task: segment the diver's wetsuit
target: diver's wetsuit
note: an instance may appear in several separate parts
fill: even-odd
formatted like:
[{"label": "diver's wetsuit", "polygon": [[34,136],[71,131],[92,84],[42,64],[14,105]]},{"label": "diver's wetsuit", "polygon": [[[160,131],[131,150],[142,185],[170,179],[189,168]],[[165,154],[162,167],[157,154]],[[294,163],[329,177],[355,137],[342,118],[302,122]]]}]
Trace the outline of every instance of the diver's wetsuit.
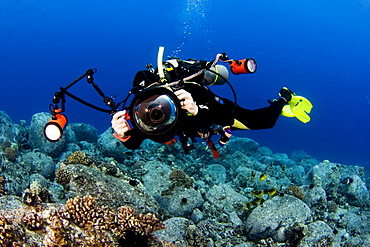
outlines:
[{"label": "diver's wetsuit", "polygon": [[[243,108],[231,101],[225,98],[221,98],[214,94],[205,86],[195,83],[185,83],[183,89],[189,92],[196,103],[198,107],[198,112],[196,116],[187,116],[186,111],[181,109],[181,114],[180,125],[178,129],[178,135],[184,135],[188,137],[199,137],[199,131],[210,127],[213,124],[224,126],[231,126],[231,129],[242,129],[239,127],[233,126],[236,120],[243,124],[247,128],[252,130],[272,128],[275,124],[282,111],[282,109],[286,103],[284,99],[281,98],[271,103],[268,107],[252,110]],[[131,136],[124,144],[127,148],[134,149],[139,147],[143,140],[148,139],[147,135],[139,130],[135,129],[132,129],[127,132],[127,135]],[[165,141],[168,141],[174,137],[172,137]],[[149,138],[155,141],[155,138]]]}]

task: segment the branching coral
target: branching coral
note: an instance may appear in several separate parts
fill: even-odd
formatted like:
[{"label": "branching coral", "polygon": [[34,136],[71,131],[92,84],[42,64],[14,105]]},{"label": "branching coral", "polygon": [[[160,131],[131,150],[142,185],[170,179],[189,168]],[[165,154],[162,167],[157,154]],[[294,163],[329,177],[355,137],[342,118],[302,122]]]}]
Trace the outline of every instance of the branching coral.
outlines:
[{"label": "branching coral", "polygon": [[68,242],[68,232],[64,227],[62,219],[58,219],[60,218],[54,216],[50,218],[50,222],[49,226],[46,227],[46,235],[45,235],[43,243],[48,247],[61,246],[67,246]]},{"label": "branching coral", "polygon": [[35,191],[31,189],[26,189],[23,193],[22,198],[23,202],[28,205],[30,206],[34,206],[41,203],[42,202],[41,198],[37,195]]},{"label": "branching coral", "polygon": [[162,196],[171,195],[173,190],[177,188],[177,187],[190,188],[193,186],[193,180],[187,175],[186,175],[184,171],[178,169],[174,169],[169,175],[169,180],[170,178],[171,183],[167,190],[166,190],[162,192]]},{"label": "branching coral", "polygon": [[[106,243],[112,241],[107,231],[110,231],[117,240],[118,241],[130,241],[134,238],[141,241],[148,241],[151,237],[153,232],[160,229],[164,229],[164,225],[155,215],[150,213],[146,214],[139,214],[132,207],[124,206],[118,208],[118,214],[111,210],[105,207],[99,207],[94,197],[89,195],[82,197],[76,197],[67,201],[66,206],[66,212],[70,215],[73,222],[80,227],[92,233],[97,232],[99,233],[104,231],[104,234],[98,234]],[[88,238],[92,241],[96,241],[95,240]]]},{"label": "branching coral", "polygon": [[32,211],[29,214],[25,215],[23,219],[23,223],[25,224],[27,229],[32,230],[37,230],[41,228],[43,223],[43,219],[41,215],[36,212]]},{"label": "branching coral", "polygon": [[291,195],[292,195],[302,200],[304,199],[304,195],[302,189],[299,187],[294,185],[290,185],[287,189],[286,187],[285,193]]},{"label": "branching coral", "polygon": [[96,200],[93,196],[88,195],[81,198],[82,197],[76,197],[72,199],[69,199],[66,204],[66,209],[67,211],[71,216],[75,224],[82,228],[87,228],[91,225],[92,225],[96,224],[99,220],[99,219],[104,218],[103,216],[104,212],[97,206]]},{"label": "branching coral", "polygon": [[39,182],[35,181],[33,181],[30,185],[30,190],[35,192],[34,193],[40,198],[41,201],[45,203],[54,202],[51,192],[49,191],[45,188],[41,186]]},{"label": "branching coral", "polygon": [[[126,206],[122,206],[116,211],[105,206],[98,205],[96,198],[89,195],[82,197],[77,197],[68,200],[66,206],[50,204],[37,204],[35,208],[33,203],[29,203],[33,207],[24,207],[23,212],[12,216],[10,222],[0,215],[0,246],[10,246],[18,241],[25,243],[35,242],[39,241],[37,246],[45,246],[49,247],[62,246],[94,246],[98,247],[119,246],[171,246],[171,244],[154,237],[152,234],[155,230],[164,229],[164,225],[155,215],[150,213],[144,214],[139,214],[132,207]],[[29,231],[23,231],[23,236],[15,234],[21,229],[20,227],[27,228]],[[34,193],[29,193],[26,201],[33,201],[33,197]],[[18,227],[13,229],[11,225]]]},{"label": "branching coral", "polygon": [[59,169],[56,170],[56,181],[59,185],[60,184],[64,186],[67,185],[70,181],[72,175],[65,169],[63,169],[63,165],[64,167],[65,165],[66,164],[62,163],[59,168]]},{"label": "branching coral", "polygon": [[5,187],[6,182],[6,178],[4,176],[0,176],[0,196],[8,194],[7,193],[7,191]]},{"label": "branching coral", "polygon": [[109,232],[94,228],[92,228],[87,231],[86,242],[86,246],[98,247],[109,246],[114,246],[114,241],[110,233]]},{"label": "branching coral", "polygon": [[88,166],[95,164],[95,163],[94,159],[89,156],[89,155],[84,152],[80,151],[76,151],[68,156],[66,160],[66,163],[71,164],[82,164]]},{"label": "branching coral", "polygon": [[0,216],[0,246],[9,246],[12,242],[13,236],[10,225],[7,222],[5,218],[1,215]]},{"label": "branching coral", "polygon": [[147,215],[142,214],[138,214],[132,207],[127,206],[123,206],[118,208],[119,213],[118,216],[118,222],[120,226],[123,231],[133,231],[139,235],[145,235],[149,236],[156,230],[164,229],[163,223],[158,219],[157,219],[155,215],[151,213],[145,214]]},{"label": "branching coral", "polygon": [[148,242],[152,236],[152,233],[157,230],[164,229],[164,225],[154,214],[150,213],[146,214],[147,215],[137,213],[136,210],[131,207],[127,206],[123,206],[118,208],[118,228],[114,230],[114,234],[120,239],[120,243],[125,244],[131,244],[135,242],[142,244],[144,244]]}]

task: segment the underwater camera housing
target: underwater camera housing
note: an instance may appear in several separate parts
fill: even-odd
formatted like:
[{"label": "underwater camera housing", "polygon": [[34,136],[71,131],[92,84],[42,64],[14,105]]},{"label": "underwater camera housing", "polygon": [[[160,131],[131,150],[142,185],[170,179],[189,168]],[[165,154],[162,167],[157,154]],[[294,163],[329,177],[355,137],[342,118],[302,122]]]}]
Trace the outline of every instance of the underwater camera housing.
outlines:
[{"label": "underwater camera housing", "polygon": [[146,135],[151,140],[162,143],[169,141],[176,135],[180,121],[180,110],[181,108],[180,103],[175,94],[167,88],[159,86],[153,86],[139,92],[131,102],[129,109],[131,124]]},{"label": "underwater camera housing", "polygon": [[212,64],[205,61],[189,60],[184,61],[177,58],[170,58],[169,60],[162,62],[160,57],[157,70],[152,69],[147,65],[148,71],[141,71],[136,74],[134,81],[134,87],[131,91],[136,95],[131,102],[129,109],[131,124],[145,134],[147,138],[159,142],[166,142],[170,140],[177,134],[179,123],[183,115],[187,115],[181,109],[180,102],[177,97],[173,92],[182,88],[187,81],[207,86],[216,84],[221,85],[227,82],[228,76],[228,71],[226,67],[221,65]]},{"label": "underwater camera housing", "polygon": [[134,86],[131,91],[136,95],[131,102],[129,109],[131,124],[145,134],[147,138],[159,142],[166,142],[170,140],[177,134],[180,121],[182,117],[187,115],[181,109],[180,102],[173,92],[182,88],[185,82],[196,83],[205,86],[228,84],[234,93],[234,99],[236,104],[236,94],[228,80],[229,74],[228,70],[225,66],[216,64],[219,61],[226,62],[230,62],[225,53],[216,55],[216,59],[210,62],[202,60],[199,61],[194,59],[182,60],[176,57],[163,61],[163,56],[164,48],[160,46],[157,59],[157,69],[155,70],[149,65],[147,65],[147,71],[138,72],[134,80]]}]

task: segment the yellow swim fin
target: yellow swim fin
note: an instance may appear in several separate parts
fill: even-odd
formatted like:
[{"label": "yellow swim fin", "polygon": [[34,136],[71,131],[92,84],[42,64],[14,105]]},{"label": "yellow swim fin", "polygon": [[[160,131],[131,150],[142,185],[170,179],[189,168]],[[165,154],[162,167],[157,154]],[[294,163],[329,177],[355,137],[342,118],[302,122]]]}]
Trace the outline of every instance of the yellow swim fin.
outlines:
[{"label": "yellow swim fin", "polygon": [[295,117],[301,121],[301,122],[306,123],[310,121],[310,116],[307,114],[310,113],[313,106],[309,100],[301,96],[293,95],[292,94],[292,98],[288,103],[288,105],[284,106],[282,111],[282,115],[288,117]]},{"label": "yellow swim fin", "polygon": [[282,115],[286,117],[295,117],[295,116],[292,112],[290,106],[291,105],[285,105],[282,110],[281,116]]}]

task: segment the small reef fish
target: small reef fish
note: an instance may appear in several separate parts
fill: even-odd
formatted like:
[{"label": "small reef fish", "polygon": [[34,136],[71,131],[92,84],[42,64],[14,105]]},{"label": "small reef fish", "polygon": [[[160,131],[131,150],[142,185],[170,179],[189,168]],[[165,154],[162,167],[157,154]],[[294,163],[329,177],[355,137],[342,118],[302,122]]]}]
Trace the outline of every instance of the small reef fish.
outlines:
[{"label": "small reef fish", "polygon": [[260,179],[258,180],[263,181],[267,178],[267,174],[266,173],[262,173],[260,176]]},{"label": "small reef fish", "polygon": [[274,196],[277,192],[278,190],[275,188],[270,188],[272,189],[268,189],[264,190],[264,194],[266,194],[270,196]]},{"label": "small reef fish", "polygon": [[282,165],[282,174],[286,173],[285,172],[285,165]]},{"label": "small reef fish", "polygon": [[254,206],[252,202],[247,201],[246,203],[245,201],[244,209],[247,210],[253,208]]},{"label": "small reef fish", "polygon": [[255,175],[256,175],[254,171],[252,171],[251,174],[251,180],[254,181]]},{"label": "small reef fish", "polygon": [[353,181],[353,179],[349,177],[347,177],[343,179],[340,183],[348,185],[352,183]]},{"label": "small reef fish", "polygon": [[250,192],[251,194],[257,197],[262,197],[264,195],[264,191],[262,190],[257,190],[259,191],[254,190]]},{"label": "small reef fish", "polygon": [[262,204],[265,200],[262,198],[256,198],[252,201],[252,205],[253,203],[256,207],[258,204]]}]

